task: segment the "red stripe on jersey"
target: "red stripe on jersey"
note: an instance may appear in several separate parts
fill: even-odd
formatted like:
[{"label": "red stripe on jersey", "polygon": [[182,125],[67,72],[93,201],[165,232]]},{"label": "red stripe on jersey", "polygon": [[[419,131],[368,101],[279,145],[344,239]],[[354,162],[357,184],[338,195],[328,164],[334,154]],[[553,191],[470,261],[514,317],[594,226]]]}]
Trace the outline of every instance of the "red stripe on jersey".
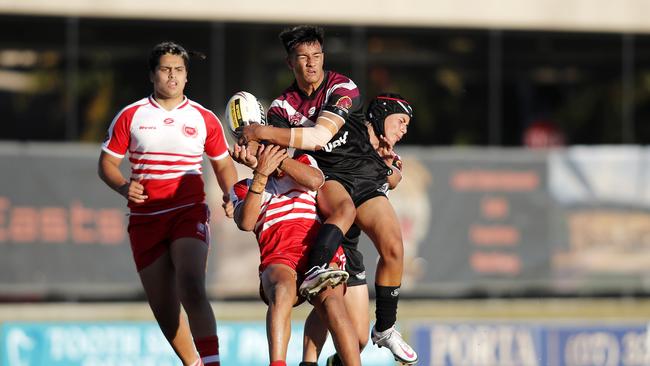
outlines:
[{"label": "red stripe on jersey", "polygon": [[180,206],[187,204],[204,202],[205,196],[203,189],[204,186],[202,176],[197,174],[187,174],[185,175],[171,179],[145,179],[141,181],[149,198],[142,204],[136,204],[130,201],[128,205],[133,213],[149,213]]},{"label": "red stripe on jersey", "polygon": [[309,205],[313,205],[315,204],[315,200],[310,200],[304,199],[297,197],[294,198],[286,201],[278,202],[271,204],[265,209],[270,210],[271,210],[279,208],[285,206],[289,204],[292,204],[297,202]]},{"label": "red stripe on jersey", "polygon": [[186,102],[184,103],[178,107],[176,108],[179,109],[183,108],[189,104],[189,99],[186,99]]},{"label": "red stripe on jersey", "polygon": [[283,211],[272,214],[268,214],[265,221],[268,221],[273,220],[279,217],[285,216],[289,214],[301,214],[299,213],[315,214],[316,210],[314,209],[294,208],[292,209],[287,211]]},{"label": "red stripe on jersey", "polygon": [[147,103],[136,102],[130,106],[125,108],[121,111],[118,114],[113,120],[109,129],[109,136],[107,136],[108,140],[103,144],[107,149],[119,155],[124,155],[128,149],[131,137],[130,132],[131,125],[134,115],[138,109]]},{"label": "red stripe on jersey", "polygon": [[[161,174],[180,173],[185,173],[189,171],[187,170],[166,170],[146,169],[133,169],[131,170],[133,174]],[[201,171],[201,168],[197,170]]]},{"label": "red stripe on jersey", "polygon": [[143,159],[136,159],[131,157],[130,156],[129,161],[134,164],[138,164],[161,165],[194,165],[199,164],[203,161],[202,160],[192,161],[182,161],[184,160],[176,161],[159,160]]},{"label": "red stripe on jersey", "polygon": [[228,145],[224,134],[223,127],[219,120],[213,112],[204,108],[200,105],[196,103],[192,103],[191,106],[195,108],[202,116],[206,127],[207,135],[205,143],[205,153],[210,157],[218,157],[228,152]]},{"label": "red stripe on jersey", "polygon": [[161,155],[176,156],[189,157],[196,158],[200,158],[203,156],[201,155],[191,155],[174,153],[162,152],[152,152],[134,151],[130,151],[129,150],[130,154],[149,155]]},{"label": "red stripe on jersey", "polygon": [[148,99],[150,104],[156,108],[159,108],[157,104],[157,103],[154,102],[151,96],[149,96]]}]

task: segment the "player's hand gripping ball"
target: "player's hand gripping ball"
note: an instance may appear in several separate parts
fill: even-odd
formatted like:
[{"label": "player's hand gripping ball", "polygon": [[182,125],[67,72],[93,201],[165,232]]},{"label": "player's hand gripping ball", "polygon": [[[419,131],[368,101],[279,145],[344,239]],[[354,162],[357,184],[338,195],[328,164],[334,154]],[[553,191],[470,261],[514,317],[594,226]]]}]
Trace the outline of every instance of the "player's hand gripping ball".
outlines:
[{"label": "player's hand gripping ball", "polygon": [[239,91],[232,96],[227,103],[225,117],[227,123],[231,133],[236,140],[240,137],[237,129],[254,123],[265,125],[266,123],[266,115],[263,107],[256,97],[252,94],[245,91]]}]

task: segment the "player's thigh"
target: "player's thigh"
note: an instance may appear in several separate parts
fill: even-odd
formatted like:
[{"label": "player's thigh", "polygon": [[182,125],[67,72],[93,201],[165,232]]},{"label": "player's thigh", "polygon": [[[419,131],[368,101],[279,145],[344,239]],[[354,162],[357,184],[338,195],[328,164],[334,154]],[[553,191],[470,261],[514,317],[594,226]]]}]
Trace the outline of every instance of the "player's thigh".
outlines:
[{"label": "player's thigh", "polygon": [[208,245],[200,239],[189,237],[183,237],[175,240],[171,243],[169,252],[173,263],[177,273],[177,278],[182,279],[200,281],[202,285],[205,277],[208,252]]},{"label": "player's thigh", "polygon": [[177,272],[177,278],[182,281],[191,280],[201,281],[202,286],[206,271],[209,241],[209,211],[206,205],[195,205],[178,211],[171,225],[170,232],[171,240],[170,251],[171,257]]},{"label": "player's thigh", "polygon": [[323,186],[318,190],[317,201],[319,211],[325,218],[329,218],[335,215],[343,216],[353,222],[356,211],[353,202],[348,192],[341,183],[334,180],[327,180]]},{"label": "player's thigh", "polygon": [[155,311],[158,306],[172,305],[178,302],[176,292],[175,271],[170,256],[169,252],[164,252],[150,264],[138,272],[142,284],[148,299]]},{"label": "player's thigh", "polygon": [[377,196],[365,202],[357,208],[356,224],[366,233],[377,249],[381,253],[387,250],[396,251],[402,244],[402,240],[401,229],[398,218],[392,205],[388,199],[384,196]]}]

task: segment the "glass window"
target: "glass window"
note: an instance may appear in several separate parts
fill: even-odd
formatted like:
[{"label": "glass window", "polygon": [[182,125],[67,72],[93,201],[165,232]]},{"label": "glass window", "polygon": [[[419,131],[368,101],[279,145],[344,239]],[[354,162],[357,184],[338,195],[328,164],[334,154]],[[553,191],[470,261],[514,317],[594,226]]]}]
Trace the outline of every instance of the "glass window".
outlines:
[{"label": "glass window", "polygon": [[484,31],[459,30],[369,28],[367,32],[367,65],[368,95],[374,95],[383,91],[393,91],[401,94],[413,104],[416,117],[402,143],[422,145],[479,145],[487,143],[488,87],[488,68],[487,64],[488,34]]},{"label": "glass window", "polygon": [[522,145],[524,131],[541,123],[561,133],[568,144],[607,144],[622,142],[621,93],[621,36],[616,34],[532,32],[503,32],[503,99],[502,108],[504,119],[504,145]]},{"label": "glass window", "polygon": [[0,106],[5,122],[0,132],[0,140],[59,140],[65,138],[66,106],[66,60],[65,56],[66,24],[65,19],[55,18],[0,16]]},{"label": "glass window", "polygon": [[633,74],[634,82],[632,94],[633,94],[633,105],[632,109],[634,124],[635,143],[644,144],[650,144],[650,114],[650,35],[640,35],[634,37],[634,44],[633,53],[635,61]]}]

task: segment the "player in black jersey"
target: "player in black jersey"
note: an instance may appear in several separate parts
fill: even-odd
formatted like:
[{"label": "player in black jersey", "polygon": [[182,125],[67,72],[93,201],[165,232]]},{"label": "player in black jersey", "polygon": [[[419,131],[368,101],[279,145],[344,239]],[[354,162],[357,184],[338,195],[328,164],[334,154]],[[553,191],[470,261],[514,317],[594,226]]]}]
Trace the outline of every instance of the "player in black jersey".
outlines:
[{"label": "player in black jersey", "polygon": [[[323,35],[321,28],[310,26],[299,26],[283,31],[280,36],[288,55],[287,62],[295,77],[295,82],[274,100],[268,112],[267,120],[272,126],[252,124],[241,129],[240,142],[264,140],[277,145],[292,147],[306,151],[314,156],[326,177],[326,182],[318,192],[318,208],[327,219],[319,232],[310,260],[311,271],[300,288],[302,293],[309,295],[309,289],[318,282],[318,273],[324,270],[351,225],[355,223],[368,235],[375,245],[380,256],[375,276],[376,310],[376,322],[373,328],[373,341],[379,345],[388,347],[400,361],[410,363],[417,362],[417,355],[402,339],[394,328],[403,268],[403,245],[400,226],[393,208],[385,195],[387,178],[392,172],[369,142],[368,131],[363,121],[361,97],[356,84],[348,78],[335,72],[324,70]],[[409,105],[402,103],[404,113],[410,116],[412,112]]]},{"label": "player in black jersey", "polygon": [[[408,106],[408,102],[400,94],[384,93],[377,96],[370,101],[365,123],[367,127],[371,144],[383,159],[386,165],[393,170],[393,174],[388,177],[388,190],[394,189],[402,179],[402,160],[393,150],[394,146],[406,134],[410,121],[410,117],[398,103]],[[347,289],[344,298],[347,311],[359,338],[359,346],[362,351],[368,341],[368,331],[369,323],[368,312],[369,304],[365,268],[362,254],[357,250],[361,231],[357,225],[353,225],[346,234],[343,242],[344,252],[346,256],[346,271],[350,274],[347,283]],[[316,313],[312,311],[305,322],[302,366],[314,366],[327,336],[327,328]],[[344,365],[337,353],[328,358],[326,366],[338,366]]]}]

